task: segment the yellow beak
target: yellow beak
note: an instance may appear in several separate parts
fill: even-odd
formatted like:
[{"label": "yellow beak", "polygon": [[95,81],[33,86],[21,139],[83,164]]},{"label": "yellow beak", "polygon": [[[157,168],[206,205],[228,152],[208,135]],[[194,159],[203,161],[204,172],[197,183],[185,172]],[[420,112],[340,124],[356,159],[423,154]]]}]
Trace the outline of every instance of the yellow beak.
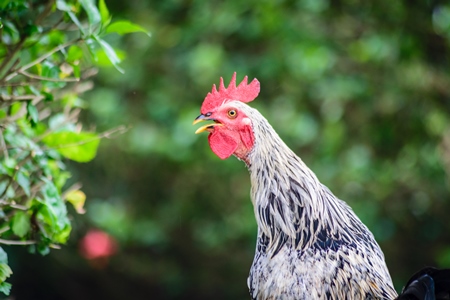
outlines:
[{"label": "yellow beak", "polygon": [[205,131],[208,131],[208,129],[212,129],[215,124],[207,124],[209,125],[205,125],[199,128],[195,131],[195,134],[198,134]]},{"label": "yellow beak", "polygon": [[[213,130],[215,126],[223,126],[222,124],[218,123],[211,123],[213,124],[208,124],[203,126],[199,128],[195,131],[195,134],[198,134],[202,132],[207,131]],[[193,121],[193,125],[197,124],[201,122],[211,120],[205,115],[201,114]]]},{"label": "yellow beak", "polygon": [[207,121],[205,119],[201,119],[197,118],[193,121],[192,125],[198,124],[199,123],[203,121]]}]

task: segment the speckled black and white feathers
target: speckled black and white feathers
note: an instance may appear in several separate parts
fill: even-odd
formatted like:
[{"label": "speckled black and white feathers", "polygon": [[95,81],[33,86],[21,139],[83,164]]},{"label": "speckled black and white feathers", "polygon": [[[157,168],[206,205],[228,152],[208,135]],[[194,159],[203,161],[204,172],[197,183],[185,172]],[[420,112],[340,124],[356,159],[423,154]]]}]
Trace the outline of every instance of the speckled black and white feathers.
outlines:
[{"label": "speckled black and white feathers", "polygon": [[232,104],[245,112],[252,121],[255,144],[247,159],[247,164],[251,178],[251,196],[258,228],[256,251],[248,280],[251,297],[258,300],[299,299],[393,299],[397,296],[384,260],[384,256],[370,231],[357,217],[346,203],[336,198],[328,188],[321,184],[313,172],[286,146],[263,116],[256,110],[243,103],[236,101]]}]

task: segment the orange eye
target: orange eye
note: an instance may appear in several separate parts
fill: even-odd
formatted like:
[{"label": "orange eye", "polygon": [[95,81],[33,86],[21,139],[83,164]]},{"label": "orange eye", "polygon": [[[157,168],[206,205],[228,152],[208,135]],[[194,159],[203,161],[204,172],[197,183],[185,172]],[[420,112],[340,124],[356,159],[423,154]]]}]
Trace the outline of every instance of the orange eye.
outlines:
[{"label": "orange eye", "polygon": [[236,118],[237,114],[237,111],[233,109],[232,109],[228,111],[228,114],[229,118],[233,118],[232,119]]}]

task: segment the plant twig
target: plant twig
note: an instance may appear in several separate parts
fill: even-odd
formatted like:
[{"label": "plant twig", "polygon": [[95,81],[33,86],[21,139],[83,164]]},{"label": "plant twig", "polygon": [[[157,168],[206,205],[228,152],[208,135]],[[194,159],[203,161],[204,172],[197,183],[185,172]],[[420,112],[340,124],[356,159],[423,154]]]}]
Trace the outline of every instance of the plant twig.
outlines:
[{"label": "plant twig", "polygon": [[24,241],[20,241],[10,240],[0,239],[0,244],[11,245],[30,245],[38,243],[36,242],[38,241],[30,240]]},{"label": "plant twig", "polygon": [[20,71],[19,69],[18,73],[30,78],[40,80],[50,81],[55,82],[78,82],[81,80],[77,78],[66,78],[62,79],[56,78],[46,77],[40,76],[26,72],[27,71]]},{"label": "plant twig", "polygon": [[0,206],[8,206],[19,210],[26,211],[28,210],[28,207],[15,203],[15,201],[9,202],[5,200],[1,200],[0,202]]},{"label": "plant twig", "polygon": [[40,83],[40,81],[38,80],[32,80],[28,81],[18,82],[4,83],[0,83],[0,87],[12,87],[25,86],[29,86],[31,85]]},{"label": "plant twig", "polygon": [[8,226],[5,227],[1,229],[0,230],[0,235],[8,231],[9,229],[10,231],[10,227]]}]

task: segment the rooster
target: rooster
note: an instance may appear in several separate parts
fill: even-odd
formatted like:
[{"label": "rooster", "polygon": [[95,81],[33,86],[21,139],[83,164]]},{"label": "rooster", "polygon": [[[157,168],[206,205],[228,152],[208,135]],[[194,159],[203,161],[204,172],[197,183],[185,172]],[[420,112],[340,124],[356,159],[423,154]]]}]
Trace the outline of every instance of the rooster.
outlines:
[{"label": "rooster", "polygon": [[222,160],[233,155],[245,163],[249,171],[251,180],[251,198],[258,227],[256,251],[247,282],[252,300],[307,299],[430,299],[450,299],[450,270],[425,269],[415,274],[404,288],[399,297],[396,293],[384,259],[384,255],[371,232],[359,219],[348,205],[334,195],[281,139],[265,118],[256,110],[245,104],[259,96],[260,84],[256,78],[249,85],[247,75],[237,87],[235,72],[227,88],[221,77],[218,91],[215,84],[201,106],[201,114],[192,122],[213,121],[197,129],[196,133],[209,132],[208,139],[211,150]]}]

